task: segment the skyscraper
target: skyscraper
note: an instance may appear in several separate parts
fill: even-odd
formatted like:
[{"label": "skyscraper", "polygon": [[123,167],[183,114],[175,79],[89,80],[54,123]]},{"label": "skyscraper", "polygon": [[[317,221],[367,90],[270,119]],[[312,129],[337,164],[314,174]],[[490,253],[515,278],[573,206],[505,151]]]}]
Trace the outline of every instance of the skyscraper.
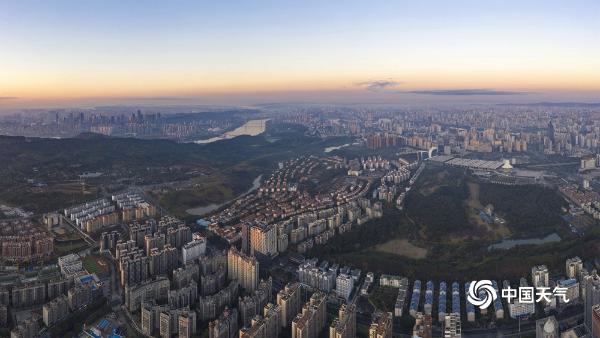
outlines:
[{"label": "skyscraper", "polygon": [[583,263],[579,257],[574,257],[566,260],[566,274],[569,279],[579,279],[580,277],[580,273],[583,267]]},{"label": "skyscraper", "polygon": [[356,338],[356,306],[353,304],[342,304],[340,308],[338,313],[338,317],[331,323],[329,330],[329,338]]},{"label": "skyscraper", "polygon": [[[585,287],[586,291],[585,304],[585,310],[584,308],[585,316],[585,324],[587,328],[591,333],[592,329],[592,321],[593,317],[592,315],[594,306],[600,304],[600,276],[598,276],[597,272],[593,271],[591,275],[586,278]],[[600,334],[599,332],[595,334]]]},{"label": "skyscraper", "polygon": [[301,313],[296,316],[292,322],[292,338],[315,338],[320,337],[321,330],[325,327],[327,314],[326,311],[326,295],[321,292],[316,292],[311,297],[309,301],[304,305]]},{"label": "skyscraper", "polygon": [[551,120],[548,124],[547,131],[547,136],[552,142],[553,144],[555,141],[555,129],[553,124]]},{"label": "skyscraper", "polygon": [[252,292],[256,290],[258,284],[259,274],[259,264],[256,258],[248,256],[238,251],[232,247],[228,252],[228,278],[238,280],[239,284],[248,292]]},{"label": "skyscraper", "polygon": [[286,327],[290,324],[293,319],[300,310],[301,306],[301,289],[299,283],[288,283],[277,295],[277,304],[281,309],[281,326]]},{"label": "skyscraper", "polygon": [[241,228],[241,249],[242,253],[246,254],[250,254],[249,249],[250,251],[250,226],[247,222],[243,222]]}]

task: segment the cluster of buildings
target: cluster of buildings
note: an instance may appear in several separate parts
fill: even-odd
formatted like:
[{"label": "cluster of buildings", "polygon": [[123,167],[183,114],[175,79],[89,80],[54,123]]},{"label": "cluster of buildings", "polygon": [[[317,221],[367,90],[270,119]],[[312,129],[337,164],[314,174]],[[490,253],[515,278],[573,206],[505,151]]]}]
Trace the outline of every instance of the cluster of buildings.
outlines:
[{"label": "cluster of buildings", "polygon": [[103,285],[100,281],[97,276],[92,274],[73,278],[70,286],[64,293],[62,289],[58,289],[54,292],[59,294],[56,298],[44,304],[42,308],[42,318],[45,326],[50,327],[66,318],[71,312],[76,311],[98,299],[104,295]]},{"label": "cluster of buildings", "polygon": [[50,274],[48,278],[31,278],[0,288],[0,326],[5,326],[8,321],[7,314],[9,309],[13,311],[31,311],[28,309],[39,309],[39,317],[36,310],[31,313],[24,321],[17,317],[11,332],[11,337],[36,337],[43,326],[50,327],[63,320],[67,320],[70,314],[102,298],[106,291],[105,283],[100,280],[95,274],[91,274],[81,267],[79,257],[75,255],[70,255],[59,258],[60,273]]},{"label": "cluster of buildings", "polygon": [[[0,118],[0,130],[2,134],[41,137],[73,137],[85,132],[89,132],[112,136],[150,138],[164,138],[178,140],[194,140],[219,135],[224,131],[243,123],[248,116],[248,112],[244,112],[244,117],[220,114],[217,119],[213,114],[176,114],[189,111],[182,108],[166,108],[162,107],[161,112],[146,112],[124,108],[117,109],[107,108],[102,112],[87,110],[55,110],[33,114],[25,114],[16,119],[12,118]],[[174,114],[175,118],[170,117]]]},{"label": "cluster of buildings", "polygon": [[[559,326],[553,316],[538,320],[537,325],[538,337],[593,337],[600,336],[600,278],[596,270],[588,271],[579,257],[566,259],[564,275],[556,278],[551,278],[547,267],[543,265],[532,267],[530,279],[522,278],[517,286],[506,280],[501,284],[491,281],[497,296],[489,308],[479,309],[468,301],[466,295],[469,291],[470,282],[465,283],[463,288],[458,282],[453,282],[449,290],[447,283],[442,281],[437,288],[438,308],[438,315],[433,317],[433,299],[436,295],[436,285],[429,280],[424,287],[418,279],[412,283],[412,294],[408,296],[409,280],[401,276],[381,275],[379,281],[380,286],[398,288],[398,295],[394,312],[387,315],[400,317],[404,315],[404,310],[408,307],[408,314],[415,318],[413,337],[431,337],[432,318],[437,318],[445,337],[461,337],[461,318],[466,318],[467,322],[476,322],[477,312],[484,317],[490,315],[497,319],[509,318],[516,319],[531,318],[540,306],[545,313],[568,306],[582,304],[584,309],[584,324],[566,328]],[[556,286],[564,290],[564,295],[554,295],[538,302],[523,300],[516,296],[512,298],[504,298],[500,285],[503,290],[526,288],[534,290],[553,290]],[[480,290],[480,297],[485,297],[485,291]],[[559,335],[559,328],[564,334]],[[464,308],[460,305],[464,301]]]},{"label": "cluster of buildings", "polygon": [[17,219],[11,220],[0,221],[0,260],[10,263],[34,262],[45,261],[52,257],[54,252],[54,238],[48,233],[38,228],[28,219]]},{"label": "cluster of buildings", "polygon": [[107,198],[102,198],[64,209],[63,213],[65,217],[80,229],[89,233],[93,233],[98,231],[105,227],[117,224],[119,221],[128,222],[134,220],[150,218],[156,216],[156,207],[146,201],[139,193],[131,192],[117,194],[112,196],[110,202]]},{"label": "cluster of buildings", "polygon": [[64,209],[63,212],[65,217],[71,221],[78,227],[84,231],[93,232],[103,227],[116,224],[119,220],[119,215],[116,210],[116,206],[112,204],[109,200],[102,198],[79,205]]},{"label": "cluster of buildings", "polygon": [[309,250],[315,245],[323,245],[337,234],[341,234],[350,230],[356,225],[360,226],[375,218],[379,218],[383,216],[383,208],[380,202],[371,203],[369,199],[362,198],[343,204],[333,208],[324,209],[317,212],[309,212],[301,214],[294,218],[296,222],[285,222],[278,224],[278,229],[281,233],[281,236],[287,236],[289,243],[293,245],[298,253],[304,253]]},{"label": "cluster of buildings", "polygon": [[[600,194],[593,190],[584,188],[582,190],[578,185],[572,184],[563,184],[559,186],[559,190],[564,197],[572,204],[570,209],[572,214],[576,214],[578,212],[584,212],[586,213],[595,219],[600,219]],[[587,182],[585,179],[583,183]]]},{"label": "cluster of buildings", "polygon": [[121,220],[124,222],[128,222],[133,220],[142,219],[153,217],[156,215],[156,207],[145,200],[139,193],[133,192],[126,192],[114,195],[111,197],[113,201],[121,211]]},{"label": "cluster of buildings", "polygon": [[335,292],[342,299],[349,300],[352,293],[361,276],[361,270],[357,269],[352,269],[348,267],[341,267],[337,264],[329,264],[326,260],[318,264],[318,259],[314,258],[306,261],[299,265],[298,270],[298,275],[300,283],[307,287],[327,293]]},{"label": "cluster of buildings", "polygon": [[372,316],[373,317],[372,322],[369,327],[369,338],[391,338],[393,334],[393,316],[391,312],[376,311]]},{"label": "cluster of buildings", "polygon": [[[304,190],[300,184],[308,179],[316,166],[325,165],[331,169],[329,160],[315,157],[295,159],[281,164],[279,169],[255,191],[237,199],[233,204],[209,217],[210,230],[230,243],[242,242],[242,251],[256,253],[272,257],[278,253],[285,251],[290,247],[302,253],[307,251],[315,245],[324,244],[338,233],[342,233],[350,229],[353,224],[362,224],[370,219],[382,216],[382,207],[380,203],[371,204],[364,197],[371,187],[370,179],[343,177],[333,184],[330,191],[314,194]],[[373,158],[364,163],[383,163],[387,161],[379,158]]]},{"label": "cluster of buildings", "polygon": [[187,306],[178,308],[173,307],[169,304],[161,305],[157,305],[155,300],[147,302],[143,302],[141,306],[141,328],[143,333],[148,336],[172,337],[174,335],[181,337],[190,337],[197,333],[197,323],[196,312]]},{"label": "cluster of buildings", "polygon": [[494,107],[484,106],[474,109],[470,107],[458,107],[450,111],[446,109],[408,109],[378,110],[366,108],[347,108],[342,111],[334,108],[306,109],[279,115],[273,118],[273,122],[289,122],[302,124],[308,128],[309,134],[322,137],[337,136],[360,137],[365,145],[372,149],[407,146],[425,150],[433,148],[443,150],[444,154],[461,154],[465,152],[490,152],[513,153],[535,152],[571,156],[584,156],[597,151],[600,143],[600,125],[596,122],[589,123],[600,116],[598,112],[587,108],[558,106],[552,107],[542,105],[537,107],[526,106]]},{"label": "cluster of buildings", "polygon": [[332,338],[338,338],[355,337],[356,327],[356,308],[354,304],[342,304],[336,317],[327,328],[327,293],[317,291],[311,294],[298,283],[291,283],[284,286],[274,298],[271,294],[271,281],[261,281],[256,291],[249,296],[238,298],[238,308],[226,307],[220,315],[209,323],[208,328],[209,337],[246,338],[277,338],[285,330],[289,333],[289,337],[298,338],[318,338],[328,334]]}]

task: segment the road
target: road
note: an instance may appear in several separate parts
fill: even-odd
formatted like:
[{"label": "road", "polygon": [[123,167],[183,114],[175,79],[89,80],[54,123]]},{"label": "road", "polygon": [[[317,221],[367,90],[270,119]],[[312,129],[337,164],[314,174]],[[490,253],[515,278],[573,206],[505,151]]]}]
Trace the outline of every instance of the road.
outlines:
[{"label": "road", "polygon": [[98,246],[98,243],[86,233],[74,224],[68,218],[61,215],[63,221],[79,233],[86,243],[89,244],[91,248],[94,248]]}]

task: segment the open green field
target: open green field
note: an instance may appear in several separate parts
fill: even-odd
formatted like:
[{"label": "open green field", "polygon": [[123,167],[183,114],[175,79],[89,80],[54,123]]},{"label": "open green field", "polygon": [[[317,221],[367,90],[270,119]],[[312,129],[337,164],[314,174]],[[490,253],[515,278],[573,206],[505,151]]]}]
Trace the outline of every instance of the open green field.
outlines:
[{"label": "open green field", "polygon": [[109,264],[107,260],[103,257],[95,255],[91,255],[83,258],[82,262],[83,264],[83,268],[90,273],[94,273],[100,277],[107,276],[109,273]]}]

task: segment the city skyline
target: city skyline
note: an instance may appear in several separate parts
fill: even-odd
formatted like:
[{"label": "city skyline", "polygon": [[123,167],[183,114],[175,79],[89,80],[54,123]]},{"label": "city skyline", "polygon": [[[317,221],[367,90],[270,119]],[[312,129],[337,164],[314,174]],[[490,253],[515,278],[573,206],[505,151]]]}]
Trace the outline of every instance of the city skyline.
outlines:
[{"label": "city skyline", "polygon": [[372,102],[395,103],[430,102],[529,102],[553,100],[593,101],[600,91],[600,45],[597,40],[599,3],[591,1],[562,2],[558,1],[497,1],[482,3],[468,1],[386,2],[260,2],[237,1],[233,3],[179,2],[175,4],[122,2],[83,3],[71,1],[48,2],[0,2],[0,35],[5,46],[0,53],[0,66],[4,73],[0,80],[0,109],[135,103],[176,104],[253,104],[267,102]]}]

